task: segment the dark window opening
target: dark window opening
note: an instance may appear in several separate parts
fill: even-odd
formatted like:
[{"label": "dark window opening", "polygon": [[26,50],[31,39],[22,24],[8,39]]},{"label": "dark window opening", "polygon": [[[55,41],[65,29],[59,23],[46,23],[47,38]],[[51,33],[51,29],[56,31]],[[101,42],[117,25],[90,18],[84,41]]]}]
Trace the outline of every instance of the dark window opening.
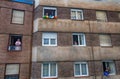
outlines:
[{"label": "dark window opening", "polygon": [[48,9],[50,8],[47,9],[46,7],[44,10],[44,14],[43,18],[46,19],[56,19],[57,18],[56,13],[56,9],[55,8],[51,9],[53,8]]},{"label": "dark window opening", "polygon": [[73,35],[73,45],[78,45],[78,35]]},{"label": "dark window opening", "polygon": [[19,79],[19,75],[7,75],[6,74],[5,79]]},{"label": "dark window opening", "polygon": [[22,36],[20,35],[11,35],[10,37],[9,46],[8,50],[17,50],[15,51],[21,50],[22,40]]}]

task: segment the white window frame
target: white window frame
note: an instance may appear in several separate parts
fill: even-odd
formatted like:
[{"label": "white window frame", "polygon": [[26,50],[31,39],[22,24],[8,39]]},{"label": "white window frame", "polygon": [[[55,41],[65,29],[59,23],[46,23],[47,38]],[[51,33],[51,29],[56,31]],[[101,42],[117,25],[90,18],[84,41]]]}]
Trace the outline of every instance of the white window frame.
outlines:
[{"label": "white window frame", "polygon": [[55,62],[45,62],[49,64],[49,76],[45,77],[43,75],[43,64],[45,63],[42,63],[41,72],[41,78],[57,78],[58,76],[58,67],[57,63],[55,63],[56,65],[56,76],[50,76],[50,71],[51,73],[50,68],[50,64]]},{"label": "white window frame", "polygon": [[[88,63],[86,62],[75,62],[74,65],[74,76],[76,77],[85,76],[89,76],[88,65]],[[75,72],[75,64],[79,64],[80,66],[80,73],[82,73],[81,66],[81,64],[86,64],[87,74],[85,75],[79,74],[81,75],[76,75]]]},{"label": "white window frame", "polygon": [[[72,17],[72,13],[71,15],[71,19],[75,20],[84,20],[83,11],[84,10],[78,9],[71,9],[71,14],[73,10],[74,11],[76,12],[76,19],[73,19]],[[81,12],[82,13],[81,17],[82,15],[82,18],[78,19],[77,12]]]},{"label": "white window frame", "polygon": [[[72,36],[72,45],[75,46],[86,46],[86,38],[84,33],[73,33]],[[74,45],[73,42],[73,35],[77,35],[78,37],[78,43],[80,41],[79,36],[79,35],[83,35],[84,37],[83,36],[84,41],[84,45],[80,45],[80,42],[78,45]]]},{"label": "white window frame", "polygon": [[115,72],[111,74],[108,75],[115,75],[116,73],[115,62],[111,60],[107,60],[102,62],[112,62],[114,66]]},{"label": "white window frame", "polygon": [[44,11],[44,9],[55,10],[55,16],[57,16],[57,8],[53,7],[43,7],[43,16],[45,16]]},{"label": "white window frame", "polygon": [[[11,23],[16,24],[22,24],[20,25],[24,24],[25,18],[24,20],[25,16],[25,11],[21,10],[12,10],[12,19]],[[14,16],[13,18],[14,15],[14,11],[19,12],[23,12],[23,19],[22,17],[23,22],[22,23],[14,22],[13,20]]]},{"label": "white window frame", "polygon": [[[109,34],[99,34],[100,46],[108,46],[112,46],[112,42],[111,37]],[[101,40],[100,36],[109,36],[110,37],[110,41],[109,39],[110,42],[110,45],[108,44],[103,44],[102,45]]]},{"label": "white window frame", "polygon": [[[42,46],[57,46],[57,33],[44,32],[43,34],[42,32]],[[49,44],[45,45],[44,42],[44,38],[48,38],[49,40]],[[50,44],[50,39],[55,39],[55,44],[53,45]],[[51,38],[51,36],[52,36],[52,37]]]}]

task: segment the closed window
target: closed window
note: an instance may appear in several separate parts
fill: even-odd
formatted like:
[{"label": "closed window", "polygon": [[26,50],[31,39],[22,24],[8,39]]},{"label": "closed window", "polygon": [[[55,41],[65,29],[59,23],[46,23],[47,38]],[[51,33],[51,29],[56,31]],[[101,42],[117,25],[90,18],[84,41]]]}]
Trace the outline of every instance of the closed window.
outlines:
[{"label": "closed window", "polygon": [[43,33],[42,36],[42,45],[45,46],[57,46],[57,33]]},{"label": "closed window", "polygon": [[101,34],[100,36],[99,34],[100,42],[100,46],[112,46],[111,42],[111,38],[110,35],[106,34]]},{"label": "closed window", "polygon": [[96,17],[97,21],[102,21],[103,22],[107,21],[107,17],[106,12],[102,11],[96,11]]},{"label": "closed window", "polygon": [[13,10],[12,21],[12,23],[19,24],[24,24],[24,11],[17,10]]},{"label": "closed window", "polygon": [[110,75],[115,75],[116,73],[115,67],[115,63],[112,61],[104,61],[103,64],[103,70],[106,71],[106,69],[107,69]]},{"label": "closed window", "polygon": [[120,12],[118,15],[118,16],[120,20]]},{"label": "closed window", "polygon": [[57,9],[53,7],[44,7],[43,10],[43,18],[46,19],[56,19],[57,17]]},{"label": "closed window", "polygon": [[83,20],[83,11],[78,9],[71,9],[71,19],[78,20]]},{"label": "closed window", "polygon": [[75,77],[80,76],[88,76],[88,66],[87,62],[75,62],[74,67],[74,76],[77,76]]},{"label": "closed window", "polygon": [[19,64],[7,64],[6,67],[5,79],[19,79]]},{"label": "closed window", "polygon": [[9,43],[8,50],[11,51],[20,51],[22,48],[22,35],[10,35]]},{"label": "closed window", "polygon": [[43,63],[42,66],[42,77],[45,78],[56,78],[57,76],[57,64],[55,63]]},{"label": "closed window", "polygon": [[73,33],[73,45],[84,46],[86,45],[85,36],[85,34],[81,33]]}]

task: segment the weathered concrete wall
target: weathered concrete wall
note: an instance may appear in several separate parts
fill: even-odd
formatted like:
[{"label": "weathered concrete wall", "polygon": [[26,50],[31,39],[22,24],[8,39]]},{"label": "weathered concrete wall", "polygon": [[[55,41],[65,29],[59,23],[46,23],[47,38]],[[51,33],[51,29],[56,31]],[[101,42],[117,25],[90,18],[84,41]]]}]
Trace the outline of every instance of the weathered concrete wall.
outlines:
[{"label": "weathered concrete wall", "polygon": [[120,11],[120,5],[119,7],[120,3],[120,0],[104,0],[100,1],[90,0],[40,0],[39,4],[40,2],[40,5],[45,5],[56,6],[69,7],[82,8],[91,9],[106,10]]},{"label": "weathered concrete wall", "polygon": [[39,23],[38,28],[39,31],[53,31],[58,32],[56,31],[60,32],[58,31],[63,32],[86,32],[101,33],[120,33],[120,23],[118,22],[104,22],[90,21],[80,21],[66,20],[65,19],[63,20],[59,19],[55,20],[47,19],[43,20],[45,19],[40,20],[42,19],[39,19]]},{"label": "weathered concrete wall", "polygon": [[38,53],[36,55],[36,61],[72,61],[87,60],[91,60],[93,59],[93,55],[94,53],[94,60],[118,60],[120,59],[120,55],[119,50],[120,52],[120,47],[111,47],[113,48],[109,47],[111,48],[107,47],[109,48],[104,47],[106,48],[102,47],[93,47],[93,54],[92,53],[92,48],[87,46],[88,47],[80,47],[76,46],[72,47],[68,46],[64,47],[58,47],[60,46],[54,47],[45,47],[39,46],[39,48],[38,46],[36,50],[38,51],[33,51],[33,55],[34,53]]}]

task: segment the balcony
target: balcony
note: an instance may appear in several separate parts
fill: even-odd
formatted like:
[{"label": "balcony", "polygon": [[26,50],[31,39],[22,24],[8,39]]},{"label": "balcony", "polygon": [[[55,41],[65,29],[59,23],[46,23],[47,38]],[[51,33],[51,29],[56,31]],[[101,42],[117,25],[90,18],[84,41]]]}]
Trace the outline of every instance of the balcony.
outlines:
[{"label": "balcony", "polygon": [[38,31],[54,31],[69,32],[85,32],[100,33],[120,33],[120,23],[118,22],[104,22],[90,21],[82,21],[68,20],[53,19],[39,19],[38,22],[34,23],[37,24],[33,27],[35,27],[34,30],[35,32],[35,30]]}]

